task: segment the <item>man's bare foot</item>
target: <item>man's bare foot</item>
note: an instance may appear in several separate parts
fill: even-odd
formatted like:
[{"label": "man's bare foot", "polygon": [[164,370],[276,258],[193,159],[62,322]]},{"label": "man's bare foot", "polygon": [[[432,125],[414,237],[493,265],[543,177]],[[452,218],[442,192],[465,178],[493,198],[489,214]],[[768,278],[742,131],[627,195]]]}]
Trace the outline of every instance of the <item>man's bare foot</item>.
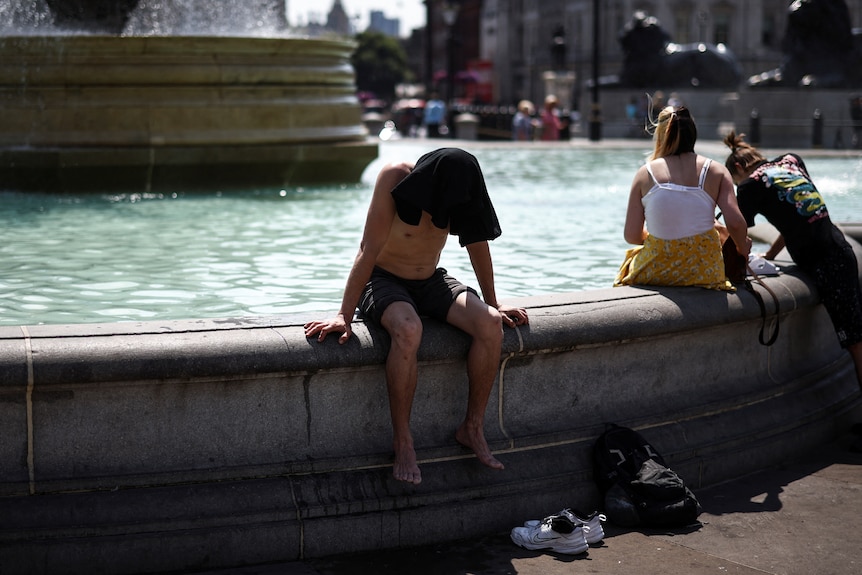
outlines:
[{"label": "man's bare foot", "polygon": [[421,483],[421,472],[416,461],[415,450],[411,447],[403,447],[395,450],[395,461],[393,465],[393,477],[397,480],[415,484]]},{"label": "man's bare foot", "polygon": [[491,468],[500,470],[504,469],[504,465],[494,457],[484,437],[482,429],[470,429],[465,422],[457,430],[455,436],[457,441],[462,445],[472,450],[475,454],[481,463]]}]

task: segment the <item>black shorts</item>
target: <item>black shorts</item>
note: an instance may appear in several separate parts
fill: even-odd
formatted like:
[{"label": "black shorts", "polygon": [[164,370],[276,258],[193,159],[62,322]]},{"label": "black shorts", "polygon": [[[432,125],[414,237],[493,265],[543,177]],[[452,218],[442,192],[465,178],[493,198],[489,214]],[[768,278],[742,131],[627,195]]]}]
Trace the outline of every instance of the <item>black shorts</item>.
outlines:
[{"label": "black shorts", "polygon": [[842,347],[846,347],[862,341],[862,288],[859,280],[857,260],[851,247],[847,245],[832,250],[816,264],[811,273],[820,295],[821,300],[829,315]]},{"label": "black shorts", "polygon": [[478,295],[476,291],[448,275],[445,269],[439,267],[430,278],[422,280],[409,280],[401,278],[376,266],[359,300],[359,309],[363,317],[370,319],[379,324],[386,308],[394,302],[403,301],[411,304],[418,314],[445,321],[449,310],[456,297],[462,293],[469,292]]}]

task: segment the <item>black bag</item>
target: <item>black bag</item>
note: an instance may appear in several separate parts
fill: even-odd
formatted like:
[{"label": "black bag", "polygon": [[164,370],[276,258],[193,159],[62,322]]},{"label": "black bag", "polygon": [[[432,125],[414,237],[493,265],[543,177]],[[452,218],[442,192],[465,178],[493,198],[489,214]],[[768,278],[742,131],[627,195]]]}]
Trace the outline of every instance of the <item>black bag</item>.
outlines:
[{"label": "black bag", "polygon": [[604,511],[610,521],[622,526],[681,527],[696,523],[701,510],[698,500],[675,472],[667,467],[663,458],[654,447],[635,431],[612,423],[610,428],[601,435],[595,443],[593,452],[595,480],[604,498]]},{"label": "black bag", "polygon": [[722,245],[722,252],[725,270],[725,274],[728,280],[734,283],[739,283],[745,281],[747,273],[748,259],[737,252],[736,245],[732,238],[728,237]]}]

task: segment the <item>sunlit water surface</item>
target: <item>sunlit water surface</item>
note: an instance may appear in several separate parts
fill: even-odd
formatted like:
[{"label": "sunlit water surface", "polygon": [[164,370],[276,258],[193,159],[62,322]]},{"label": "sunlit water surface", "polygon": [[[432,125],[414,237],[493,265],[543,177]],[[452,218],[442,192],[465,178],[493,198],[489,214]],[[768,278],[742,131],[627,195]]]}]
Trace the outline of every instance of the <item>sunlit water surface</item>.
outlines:
[{"label": "sunlit water surface", "polygon": [[[328,313],[338,308],[344,283],[359,242],[375,176],[385,161],[415,158],[434,147],[434,141],[382,142],[379,159],[370,165],[359,185],[229,193],[138,195],[79,195],[25,194],[0,190],[0,326],[253,316],[319,311]],[[480,160],[504,234],[491,244],[500,299],[610,287],[627,245],[621,237],[630,180],[648,150],[648,141],[642,149],[619,149],[504,145],[469,148]],[[862,221],[862,158],[805,158],[835,222]],[[440,263],[462,281],[476,285],[465,250],[451,237]]]}]

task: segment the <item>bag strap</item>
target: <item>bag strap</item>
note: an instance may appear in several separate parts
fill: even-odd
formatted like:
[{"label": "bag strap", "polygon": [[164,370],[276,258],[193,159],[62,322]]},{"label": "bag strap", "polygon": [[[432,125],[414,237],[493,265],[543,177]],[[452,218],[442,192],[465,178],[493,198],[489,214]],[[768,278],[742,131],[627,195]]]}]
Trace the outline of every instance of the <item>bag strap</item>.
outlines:
[{"label": "bag strap", "polygon": [[[749,279],[745,277],[745,286],[754,296],[758,303],[761,310],[762,323],[759,334],[759,342],[765,346],[770,346],[774,344],[777,339],[779,332],[779,316],[780,310],[778,296],[766,284],[756,272],[746,262],[746,270],[754,279],[759,284],[770,294],[774,302],[776,311],[775,324],[774,330],[768,340],[764,338],[764,334],[766,326],[766,311],[765,304],[761,295],[754,287]],[[722,218],[723,214],[719,211],[715,217],[717,219]]]},{"label": "bag strap", "polygon": [[765,346],[771,346],[777,339],[779,332],[779,316],[780,310],[778,297],[774,292],[750,266],[746,265],[747,270],[757,283],[765,289],[771,296],[775,305],[775,323],[773,331],[769,338],[765,339],[764,335],[767,319],[765,303],[762,297],[752,284],[751,280],[746,278],[745,283],[746,287],[755,297],[760,307],[761,312],[762,322],[759,334],[759,342]]}]

